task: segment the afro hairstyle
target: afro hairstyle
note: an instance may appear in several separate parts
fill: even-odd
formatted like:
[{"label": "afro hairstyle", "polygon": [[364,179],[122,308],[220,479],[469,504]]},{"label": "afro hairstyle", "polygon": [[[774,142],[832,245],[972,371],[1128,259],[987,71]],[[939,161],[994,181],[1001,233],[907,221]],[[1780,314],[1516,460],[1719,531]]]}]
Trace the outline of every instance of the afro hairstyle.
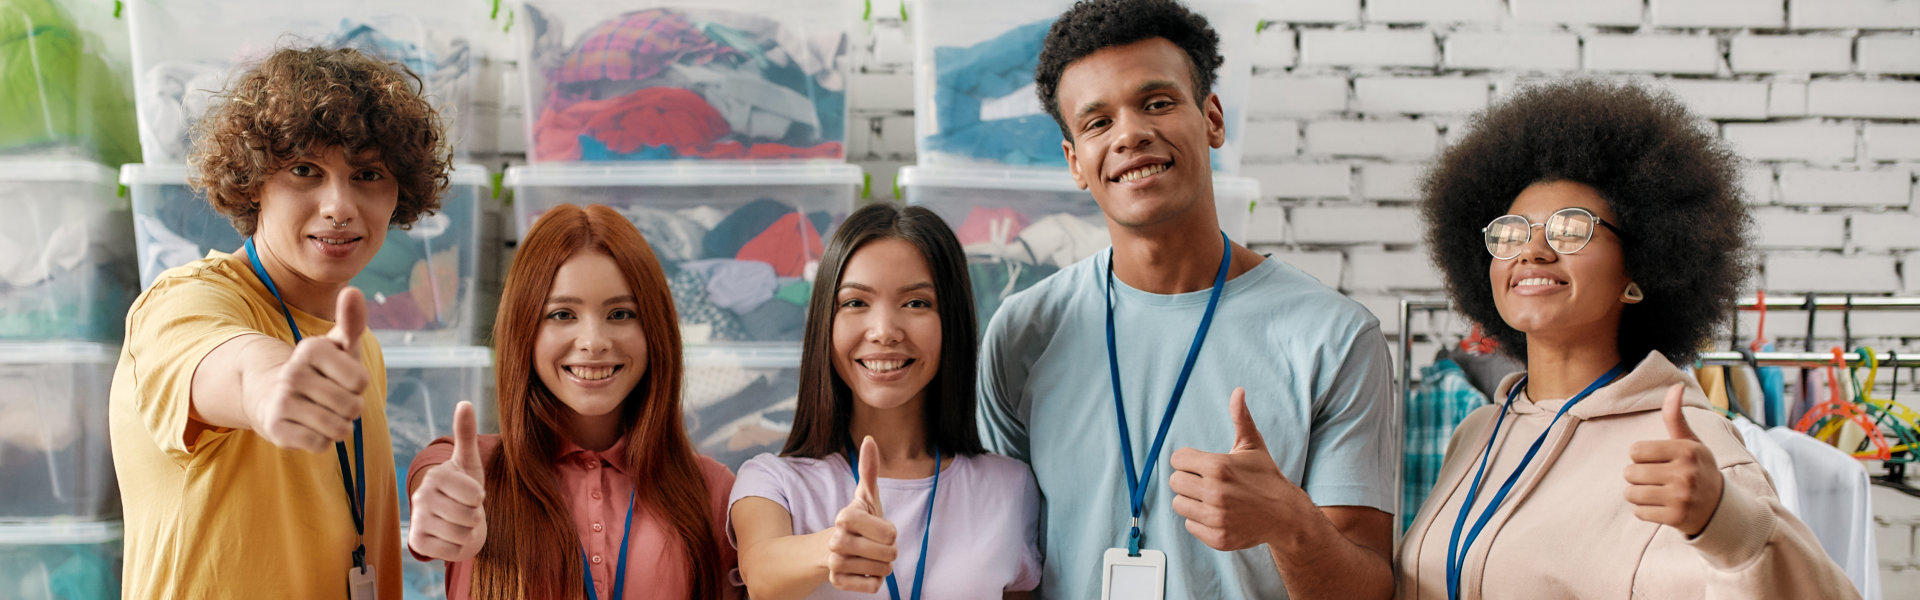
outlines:
[{"label": "afro hairstyle", "polygon": [[1176,0],[1079,0],[1053,23],[1045,40],[1035,72],[1036,90],[1041,104],[1055,120],[1064,138],[1071,143],[1072,137],[1058,102],[1058,85],[1067,66],[1080,59],[1106,48],[1126,45],[1154,38],[1164,38],[1183,50],[1189,59],[1195,102],[1204,103],[1212,88],[1218,70],[1224,59],[1219,51],[1220,37],[1204,18]]}]

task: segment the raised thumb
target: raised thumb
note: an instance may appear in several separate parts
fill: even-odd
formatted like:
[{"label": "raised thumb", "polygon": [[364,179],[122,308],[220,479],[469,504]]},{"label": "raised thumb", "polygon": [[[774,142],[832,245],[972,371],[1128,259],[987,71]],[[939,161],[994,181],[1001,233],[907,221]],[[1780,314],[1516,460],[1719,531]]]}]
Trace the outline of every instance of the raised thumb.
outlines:
[{"label": "raised thumb", "polygon": [[1258,430],[1246,404],[1244,388],[1235,388],[1231,396],[1230,407],[1235,433],[1235,438],[1233,450],[1264,449],[1265,445],[1263,437]]},{"label": "raised thumb", "polygon": [[883,516],[878,484],[881,459],[877,444],[870,435],[864,439],[859,450],[858,471],[860,480],[856,492],[856,502],[862,503],[869,513],[876,516]]},{"label": "raised thumb", "polygon": [[453,460],[456,466],[475,480],[484,482],[484,467],[478,441],[477,424],[474,406],[469,402],[461,400],[456,407],[453,420],[454,440],[454,453]]},{"label": "raised thumb", "polygon": [[357,350],[361,333],[365,330],[367,319],[367,311],[364,295],[356,288],[349,286],[342,289],[337,297],[334,318],[335,326],[326,336],[340,345],[343,350],[353,352]]},{"label": "raised thumb", "polygon": [[1692,431],[1683,414],[1685,384],[1675,384],[1670,388],[1663,405],[1663,417],[1671,439],[1700,441],[1698,437]]}]

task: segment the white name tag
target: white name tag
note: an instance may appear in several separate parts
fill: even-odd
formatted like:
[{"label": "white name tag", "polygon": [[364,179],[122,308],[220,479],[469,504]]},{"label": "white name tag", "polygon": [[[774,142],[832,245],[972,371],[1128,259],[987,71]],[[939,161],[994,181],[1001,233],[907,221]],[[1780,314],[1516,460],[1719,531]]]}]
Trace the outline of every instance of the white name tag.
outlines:
[{"label": "white name tag", "polygon": [[1142,548],[1140,557],[1129,556],[1127,550],[1122,548],[1110,548],[1104,553],[1102,569],[1102,600],[1165,600],[1166,558],[1164,552]]},{"label": "white name tag", "polygon": [[350,567],[348,572],[349,600],[378,600],[378,583],[374,568],[369,564],[363,571],[359,568]]}]

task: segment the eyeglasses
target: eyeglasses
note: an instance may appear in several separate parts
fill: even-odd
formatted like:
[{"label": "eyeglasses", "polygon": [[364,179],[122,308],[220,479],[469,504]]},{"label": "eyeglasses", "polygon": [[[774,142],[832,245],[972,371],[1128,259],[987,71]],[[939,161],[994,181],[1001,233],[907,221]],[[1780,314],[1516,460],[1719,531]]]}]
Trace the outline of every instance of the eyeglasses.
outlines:
[{"label": "eyeglasses", "polygon": [[1544,224],[1532,224],[1523,216],[1510,214],[1496,218],[1482,230],[1487,250],[1494,258],[1504,260],[1517,257],[1531,240],[1531,230],[1536,227],[1544,228],[1547,243],[1552,250],[1563,255],[1576,253],[1585,247],[1591,239],[1595,224],[1605,227],[1624,240],[1625,235],[1620,229],[1582,208],[1570,207],[1554,212]]}]

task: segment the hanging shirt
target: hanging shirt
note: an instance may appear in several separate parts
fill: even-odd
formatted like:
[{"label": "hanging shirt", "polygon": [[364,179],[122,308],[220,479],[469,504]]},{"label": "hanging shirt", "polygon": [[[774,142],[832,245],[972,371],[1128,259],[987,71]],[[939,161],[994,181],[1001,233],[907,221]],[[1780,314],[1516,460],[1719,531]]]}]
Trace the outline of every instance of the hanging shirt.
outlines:
[{"label": "hanging shirt", "polygon": [[1410,524],[1438,477],[1453,430],[1473,411],[1488,404],[1488,399],[1471,384],[1465,371],[1452,360],[1442,359],[1421,370],[1421,378],[1406,409],[1400,525],[1402,530]]},{"label": "hanging shirt", "polygon": [[[113,381],[108,419],[115,468],[124,502],[125,554],[123,578],[126,598],[345,598],[346,575],[361,536],[355,533],[336,453],[281,449],[250,430],[217,428],[190,418],[192,378],[203,359],[220,345],[244,335],[264,335],[294,344],[279,304],[243,258],[212,250],[205,258],[162,273],[129,310],[127,335]],[[367,505],[364,542],[383,598],[401,597],[401,561],[393,453],[385,411],[386,371],[377,338],[362,332],[359,353],[371,379],[363,395],[363,441]],[[288,306],[304,337],[322,337],[333,328],[333,323]]]},{"label": "hanging shirt", "polygon": [[1797,516],[1805,523],[1808,519],[1800,504],[1798,477],[1792,455],[1778,442],[1769,435],[1766,429],[1743,417],[1737,417],[1732,420],[1748,450],[1765,471],[1783,507]]},{"label": "hanging shirt", "polygon": [[1794,430],[1777,426],[1766,433],[1783,448],[1792,459],[1797,477],[1797,484],[1792,490],[1798,494],[1804,520],[1831,558],[1842,567],[1859,592],[1866,598],[1880,598],[1879,576],[1869,478],[1860,462],[1839,449]]},{"label": "hanging shirt", "polygon": [[[1214,319],[1145,492],[1143,519],[1144,547],[1167,553],[1166,598],[1271,599],[1287,597],[1275,563],[1265,546],[1232,552],[1215,551],[1192,536],[1172,508],[1171,457],[1180,447],[1225,453],[1235,438],[1228,402],[1234,387],[1246,388],[1246,403],[1279,470],[1320,506],[1364,506],[1395,513],[1401,445],[1400,419],[1390,380],[1391,361],[1377,319],[1363,307],[1282,261],[1269,259],[1225,283]],[[1104,550],[1126,546],[1130,525],[1130,504],[1117,427],[1105,336],[1107,252],[1101,251],[1008,298],[991,320],[981,349],[979,420],[987,448],[1031,463],[1044,501],[1045,572],[1040,597],[1068,599],[1099,598]],[[1166,296],[1133,289],[1116,278],[1114,293],[1117,350],[1129,428],[1139,462],[1157,431],[1192,339],[1210,298],[1210,289]]]}]

